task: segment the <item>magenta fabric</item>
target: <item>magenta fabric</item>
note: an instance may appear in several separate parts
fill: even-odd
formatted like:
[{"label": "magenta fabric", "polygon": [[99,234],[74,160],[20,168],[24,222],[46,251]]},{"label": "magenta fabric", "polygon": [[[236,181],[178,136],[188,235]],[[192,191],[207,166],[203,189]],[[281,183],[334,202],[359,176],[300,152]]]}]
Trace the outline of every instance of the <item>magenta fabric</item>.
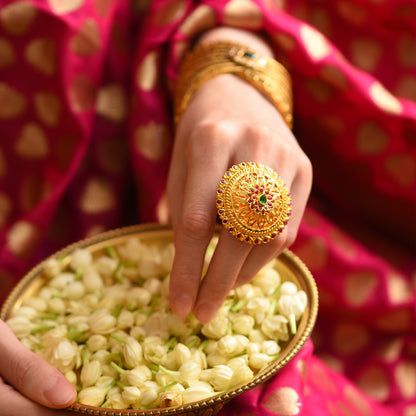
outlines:
[{"label": "magenta fabric", "polygon": [[3,298],[23,273],[38,261],[71,242],[105,230],[132,223],[166,220],[165,186],[173,137],[171,121],[171,92],[181,57],[197,34],[220,24],[266,33],[278,60],[287,66],[293,78],[295,101],[295,134],[314,166],[314,189],[294,249],[314,274],[320,293],[320,312],[312,343],[308,343],[298,356],[266,384],[231,401],[221,410],[220,416],[305,415],[323,416],[416,415],[416,269],[415,265],[416,211],[416,6],[413,0],[335,0],[328,2],[313,0],[208,0],[204,1],[178,0],[133,1],[121,0],[1,0],[0,9],[0,294]]}]

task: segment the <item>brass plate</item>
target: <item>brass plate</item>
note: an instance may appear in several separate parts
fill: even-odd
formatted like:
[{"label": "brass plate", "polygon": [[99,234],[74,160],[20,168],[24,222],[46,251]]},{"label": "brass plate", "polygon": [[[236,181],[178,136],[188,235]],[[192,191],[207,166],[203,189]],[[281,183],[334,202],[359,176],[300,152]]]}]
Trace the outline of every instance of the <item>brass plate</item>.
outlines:
[{"label": "brass plate", "polygon": [[[298,331],[288,342],[279,344],[282,348],[280,356],[262,371],[256,374],[250,382],[214,396],[208,399],[168,409],[157,409],[141,410],[127,409],[123,410],[99,408],[76,403],[67,409],[79,413],[104,416],[147,416],[166,415],[213,416],[231,399],[253,388],[266,380],[277,372],[295,357],[310,336],[316,320],[318,309],[318,291],[312,275],[303,262],[291,250],[286,250],[279,256],[276,268],[280,274],[283,281],[292,281],[307,294],[308,304],[298,324]],[[64,261],[69,262],[71,254],[76,248],[87,248],[95,257],[104,253],[105,247],[109,245],[116,246],[123,243],[130,237],[140,237],[141,241],[153,244],[165,244],[172,241],[172,231],[170,227],[157,224],[145,224],[112,230],[75,243],[54,254],[52,257],[65,257]],[[46,259],[28,272],[15,287],[7,298],[0,312],[0,318],[6,320],[10,317],[12,311],[20,306],[24,299],[34,296],[46,282],[46,278],[42,275],[45,265]]]}]

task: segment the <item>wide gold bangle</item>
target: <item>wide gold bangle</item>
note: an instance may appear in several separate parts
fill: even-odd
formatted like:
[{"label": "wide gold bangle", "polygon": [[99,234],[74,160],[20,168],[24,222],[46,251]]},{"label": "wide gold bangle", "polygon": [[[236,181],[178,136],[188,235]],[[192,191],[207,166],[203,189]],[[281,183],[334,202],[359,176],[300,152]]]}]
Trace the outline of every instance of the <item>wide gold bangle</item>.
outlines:
[{"label": "wide gold bangle", "polygon": [[271,58],[262,56],[248,46],[228,41],[220,41],[196,46],[192,51],[188,52],[182,63],[177,83],[175,87],[174,102],[174,122],[176,126],[198,88],[205,82],[218,75],[227,73],[236,75],[248,82],[269,98],[284,119],[289,128],[293,128],[293,107],[292,84],[290,75],[284,66]]}]

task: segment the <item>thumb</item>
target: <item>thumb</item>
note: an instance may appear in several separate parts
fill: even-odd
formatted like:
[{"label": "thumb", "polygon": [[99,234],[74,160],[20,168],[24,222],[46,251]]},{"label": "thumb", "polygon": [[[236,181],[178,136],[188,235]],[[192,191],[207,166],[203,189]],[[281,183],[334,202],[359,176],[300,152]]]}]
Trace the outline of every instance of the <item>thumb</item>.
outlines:
[{"label": "thumb", "polygon": [[76,390],[63,374],[40,357],[26,348],[16,337],[7,324],[0,320],[0,375],[17,390],[34,401],[44,406],[54,408],[63,408],[68,406],[74,402],[76,398]]}]

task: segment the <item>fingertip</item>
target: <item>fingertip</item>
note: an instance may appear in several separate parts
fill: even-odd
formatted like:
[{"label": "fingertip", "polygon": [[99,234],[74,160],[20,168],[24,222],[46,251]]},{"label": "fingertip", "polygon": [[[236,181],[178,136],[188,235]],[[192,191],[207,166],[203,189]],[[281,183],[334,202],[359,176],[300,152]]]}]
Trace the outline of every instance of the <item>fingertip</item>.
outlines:
[{"label": "fingertip", "polygon": [[55,376],[48,379],[45,383],[43,389],[43,393],[45,400],[49,403],[51,408],[63,408],[67,407],[72,404],[75,400],[77,394],[75,389],[72,385],[63,375]]},{"label": "fingertip", "polygon": [[197,306],[194,312],[195,315],[198,320],[203,324],[205,324],[212,320],[216,314],[218,307],[215,305],[211,303],[204,303],[198,306]]},{"label": "fingertip", "polygon": [[182,318],[184,318],[188,316],[192,309],[194,301],[192,297],[190,295],[184,294],[180,294],[180,295],[173,297],[172,297],[170,302],[172,311],[177,315]]}]

